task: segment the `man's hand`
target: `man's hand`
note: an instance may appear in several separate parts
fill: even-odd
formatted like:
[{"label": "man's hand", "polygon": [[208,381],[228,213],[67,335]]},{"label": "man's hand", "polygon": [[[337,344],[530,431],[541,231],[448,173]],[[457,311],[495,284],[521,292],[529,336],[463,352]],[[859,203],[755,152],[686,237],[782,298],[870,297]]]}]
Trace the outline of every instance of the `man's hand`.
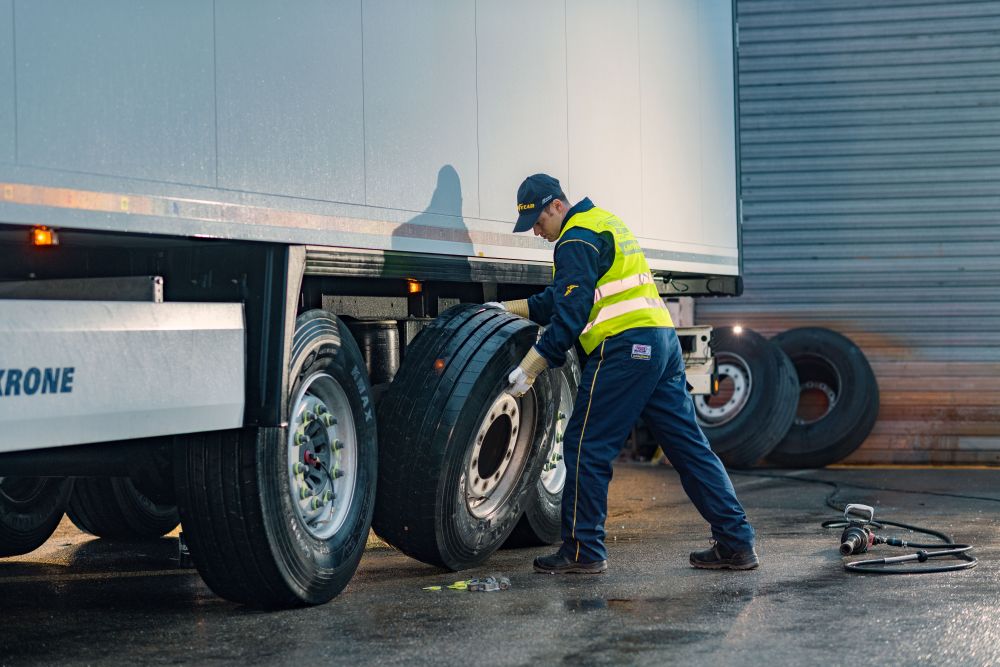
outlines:
[{"label": "man's hand", "polygon": [[485,307],[490,308],[494,308],[506,311],[507,309],[503,302],[491,301],[492,302],[487,302],[482,305]]},{"label": "man's hand", "polygon": [[533,384],[535,377],[528,374],[524,369],[519,366],[512,371],[508,377],[508,382],[510,386],[507,388],[507,392],[516,398],[523,396],[529,390]]},{"label": "man's hand", "polygon": [[531,387],[536,377],[549,367],[545,358],[532,347],[517,367],[509,375],[507,392],[516,398],[523,396]]}]

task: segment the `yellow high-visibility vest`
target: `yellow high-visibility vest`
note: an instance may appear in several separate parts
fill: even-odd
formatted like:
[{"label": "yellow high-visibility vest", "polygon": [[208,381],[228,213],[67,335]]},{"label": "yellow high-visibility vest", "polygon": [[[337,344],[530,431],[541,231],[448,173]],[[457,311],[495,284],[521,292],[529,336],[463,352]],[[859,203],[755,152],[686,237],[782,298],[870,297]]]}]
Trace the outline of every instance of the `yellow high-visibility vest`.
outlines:
[{"label": "yellow high-visibility vest", "polygon": [[654,284],[652,275],[640,246],[628,228],[612,213],[595,207],[572,216],[562,229],[557,243],[570,229],[581,227],[599,234],[607,232],[614,236],[615,254],[612,266],[597,282],[594,297],[594,302],[588,321],[579,338],[582,347],[589,354],[606,338],[633,328],[646,327],[673,327],[672,319]]}]

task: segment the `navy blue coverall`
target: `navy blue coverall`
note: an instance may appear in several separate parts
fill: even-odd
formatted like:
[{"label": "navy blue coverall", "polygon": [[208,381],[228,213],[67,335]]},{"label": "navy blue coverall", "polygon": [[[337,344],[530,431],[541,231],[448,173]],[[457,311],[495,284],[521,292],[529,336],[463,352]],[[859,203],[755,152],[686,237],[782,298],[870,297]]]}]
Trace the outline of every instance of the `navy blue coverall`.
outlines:
[{"label": "navy blue coverall", "polygon": [[[575,406],[564,436],[564,461],[568,472],[562,498],[562,550],[572,561],[589,562],[607,559],[605,533],[608,487],[612,477],[612,465],[634,424],[642,416],[680,477],[685,492],[711,528],[714,540],[735,552],[752,550],[755,536],[724,468],[697,423],[687,384],[681,349],[674,328],[663,327],[632,328],[604,340],[584,362]],[[594,300],[595,283],[612,267],[615,249],[613,237],[575,226],[560,238],[554,250],[556,272],[551,286],[528,300],[531,320],[548,326],[535,348],[554,368],[562,365],[587,322]],[[575,214],[595,207],[587,197],[570,209],[563,225]],[[647,354],[635,345],[649,346],[653,353]]]}]

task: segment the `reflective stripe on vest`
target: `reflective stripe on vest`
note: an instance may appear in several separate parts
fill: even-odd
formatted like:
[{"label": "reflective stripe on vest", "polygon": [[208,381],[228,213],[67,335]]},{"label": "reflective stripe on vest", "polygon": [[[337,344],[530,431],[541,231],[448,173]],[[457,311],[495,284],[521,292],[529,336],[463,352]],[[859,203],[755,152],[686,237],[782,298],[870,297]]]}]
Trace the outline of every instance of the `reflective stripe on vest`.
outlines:
[{"label": "reflective stripe on vest", "polygon": [[639,297],[605,306],[600,309],[596,318],[585,326],[580,335],[586,334],[591,328],[607,321],[633,312],[645,309],[659,309],[668,310],[666,306],[661,299],[654,299],[646,297]]},{"label": "reflective stripe on vest", "polygon": [[668,310],[659,295],[640,245],[622,221],[608,211],[595,207],[589,210],[575,214],[566,221],[560,234],[560,240],[571,228],[582,227],[598,234],[609,234],[614,239],[614,257],[612,265],[596,282],[594,303],[588,318],[588,323],[580,334],[579,343],[589,355],[604,339],[633,328],[656,327],[672,327],[673,323]]},{"label": "reflective stripe on vest", "polygon": [[596,304],[599,300],[624,291],[633,287],[637,287],[644,284],[654,284],[653,276],[649,273],[642,273],[604,284],[595,289],[594,301]]}]

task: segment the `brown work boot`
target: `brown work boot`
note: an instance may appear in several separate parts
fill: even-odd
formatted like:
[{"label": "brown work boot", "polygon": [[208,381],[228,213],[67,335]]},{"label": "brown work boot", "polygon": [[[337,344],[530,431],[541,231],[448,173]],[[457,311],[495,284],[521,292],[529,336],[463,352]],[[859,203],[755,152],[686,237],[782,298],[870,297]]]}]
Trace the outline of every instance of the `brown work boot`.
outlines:
[{"label": "brown work boot", "polygon": [[607,571],[607,560],[588,562],[575,561],[562,554],[561,551],[554,554],[536,558],[533,564],[534,570],[539,573],[556,574],[599,574]]},{"label": "brown work boot", "polygon": [[748,570],[757,568],[760,560],[752,547],[749,551],[733,551],[717,542],[713,542],[712,547],[706,550],[691,553],[689,559],[690,564],[695,568],[708,569],[719,569]]}]

